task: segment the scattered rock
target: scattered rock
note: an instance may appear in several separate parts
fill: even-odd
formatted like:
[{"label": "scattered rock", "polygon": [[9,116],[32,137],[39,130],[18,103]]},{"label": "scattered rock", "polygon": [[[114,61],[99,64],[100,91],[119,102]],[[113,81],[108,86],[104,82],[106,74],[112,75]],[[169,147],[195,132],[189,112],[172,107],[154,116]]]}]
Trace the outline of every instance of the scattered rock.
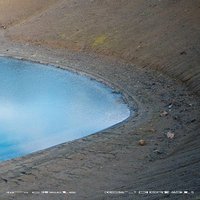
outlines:
[{"label": "scattered rock", "polygon": [[31,175],[33,173],[29,172],[23,171],[22,170],[21,175]]},{"label": "scattered rock", "polygon": [[1,178],[3,181],[7,183],[9,181],[7,179],[3,178]]},{"label": "scattered rock", "polygon": [[173,119],[178,120],[180,118],[177,116],[173,116]]},{"label": "scattered rock", "polygon": [[192,119],[191,122],[192,123],[196,121],[196,119]]},{"label": "scattered rock", "polygon": [[7,27],[5,25],[1,25],[1,28],[6,29]]},{"label": "scattered rock", "polygon": [[174,139],[175,135],[172,131],[168,131],[166,134],[167,138],[170,139]]},{"label": "scattered rock", "polygon": [[169,104],[168,107],[170,110],[172,108],[173,104]]},{"label": "scattered rock", "polygon": [[187,120],[186,124],[190,124],[196,122],[196,119],[192,119],[188,121]]},{"label": "scattered rock", "polygon": [[154,153],[158,154],[159,155],[164,153],[160,150],[156,149],[155,151],[154,149]]},{"label": "scattered rock", "polygon": [[146,144],[145,140],[141,139],[142,140],[139,140],[138,144],[141,146],[147,145]]},{"label": "scattered rock", "polygon": [[186,55],[188,54],[184,51],[180,52],[180,55]]},{"label": "scattered rock", "polygon": [[160,114],[161,117],[167,116],[168,114],[168,112],[164,111],[163,110]]}]

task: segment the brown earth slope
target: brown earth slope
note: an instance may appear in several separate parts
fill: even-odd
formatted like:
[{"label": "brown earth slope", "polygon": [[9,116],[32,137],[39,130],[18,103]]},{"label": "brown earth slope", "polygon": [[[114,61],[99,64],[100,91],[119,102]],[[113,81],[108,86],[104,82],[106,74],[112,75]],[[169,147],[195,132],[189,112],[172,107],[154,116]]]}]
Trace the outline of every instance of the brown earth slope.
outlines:
[{"label": "brown earth slope", "polygon": [[39,13],[46,9],[51,5],[56,2],[58,1],[54,0],[33,0],[35,1],[27,0],[1,0],[0,3],[0,24],[2,28],[7,28],[7,26],[11,26],[17,23],[21,23],[25,20],[26,20],[30,17]]},{"label": "brown earth slope", "polygon": [[13,40],[23,42],[45,45],[56,48],[67,48],[72,50],[90,52],[96,52],[121,58],[143,67],[150,67],[158,69],[185,82],[191,88],[196,92],[200,92],[200,4],[199,0],[194,0],[190,1],[186,0],[133,0],[86,0],[82,1],[72,0],[65,1],[61,0],[56,1],[56,5],[54,0],[47,1],[23,1],[19,0],[5,1],[0,1],[1,7],[0,18],[0,22],[6,26],[10,24],[15,24],[7,30],[7,36]]}]

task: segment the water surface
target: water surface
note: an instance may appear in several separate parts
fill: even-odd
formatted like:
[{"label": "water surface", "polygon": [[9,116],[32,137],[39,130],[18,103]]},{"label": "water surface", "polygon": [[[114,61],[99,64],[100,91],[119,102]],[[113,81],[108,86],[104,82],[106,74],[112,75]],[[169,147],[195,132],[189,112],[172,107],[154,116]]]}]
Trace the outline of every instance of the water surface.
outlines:
[{"label": "water surface", "polygon": [[83,137],[104,129],[122,121],[131,114],[127,106],[123,101],[121,95],[116,93],[110,88],[103,84],[93,80],[88,77],[79,75],[68,71],[49,66],[15,59],[1,57],[0,60],[0,160],[6,160],[24,155],[53,146],[62,143]]}]

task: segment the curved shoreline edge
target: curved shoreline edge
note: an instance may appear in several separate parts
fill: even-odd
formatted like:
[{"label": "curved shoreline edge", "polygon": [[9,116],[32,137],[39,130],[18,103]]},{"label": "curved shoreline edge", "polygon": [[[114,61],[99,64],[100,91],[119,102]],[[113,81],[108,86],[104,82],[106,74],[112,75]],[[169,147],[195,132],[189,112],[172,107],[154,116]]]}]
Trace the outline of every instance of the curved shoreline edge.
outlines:
[{"label": "curved shoreline edge", "polygon": [[[78,199],[101,199],[106,196],[102,191],[119,189],[120,190],[145,190],[150,189],[155,190],[160,185],[166,185],[162,189],[169,190],[176,189],[177,183],[181,189],[187,186],[188,190],[197,190],[199,186],[195,184],[199,178],[192,175],[200,166],[199,157],[199,147],[198,143],[199,139],[197,132],[199,125],[199,101],[197,97],[191,93],[182,85],[158,72],[146,69],[139,69],[138,67],[106,58],[90,55],[75,54],[70,52],[54,50],[28,45],[11,44],[6,43],[0,47],[0,53],[5,55],[21,57],[28,60],[34,59],[37,61],[69,67],[102,77],[115,85],[120,85],[120,90],[125,91],[136,99],[139,104],[139,115],[119,124],[118,126],[106,129],[99,133],[93,134],[84,138],[67,143],[62,144],[34,154],[0,164],[1,177],[0,186],[0,195],[1,199],[6,199],[10,197],[6,193],[7,189],[11,191],[24,190],[30,191],[37,190],[55,190],[66,189],[77,191],[77,195],[71,198]],[[173,130],[175,133],[175,140],[168,140],[165,135],[168,130]],[[137,144],[140,139],[147,141],[147,145],[142,147]],[[166,117],[160,117],[160,113],[166,109],[170,114]],[[28,198],[24,195],[19,195],[14,198],[22,200]],[[36,196],[30,194],[30,199],[36,199]],[[135,199],[141,199],[141,196],[135,195]],[[46,199],[54,199],[55,197],[47,196]],[[170,112],[168,106],[172,104],[172,108]],[[161,194],[158,199],[165,198]],[[186,145],[190,141],[193,145]],[[156,177],[153,183],[152,177]],[[190,122],[192,118],[196,121]],[[182,177],[180,180],[175,177]],[[185,149],[181,149],[184,144]]]}]

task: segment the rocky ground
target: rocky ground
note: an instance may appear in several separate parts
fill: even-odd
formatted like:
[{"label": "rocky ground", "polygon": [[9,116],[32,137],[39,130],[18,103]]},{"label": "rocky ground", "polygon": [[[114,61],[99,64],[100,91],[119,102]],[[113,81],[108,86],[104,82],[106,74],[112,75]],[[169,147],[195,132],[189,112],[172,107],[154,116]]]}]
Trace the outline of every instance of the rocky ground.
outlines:
[{"label": "rocky ground", "polygon": [[[200,120],[199,83],[199,29],[197,22],[199,6],[197,1],[174,0],[160,1],[155,0],[145,1],[119,1],[112,7],[110,1],[84,1],[88,3],[74,1],[51,1],[48,7],[44,6],[39,11],[36,5],[31,8],[33,12],[16,13],[15,17],[10,20],[1,18],[2,28],[0,32],[0,55],[9,56],[50,64],[89,75],[112,86],[124,94],[131,109],[136,111],[136,115],[115,126],[84,138],[59,145],[37,153],[9,161],[0,164],[0,199],[4,200],[11,199],[21,200],[32,199],[79,199],[122,199],[126,200],[139,199],[168,199],[172,200],[181,199],[200,199],[200,193],[200,138],[199,134]],[[189,191],[190,194],[139,194],[139,191]],[[75,191],[77,194],[32,194],[32,191]],[[8,194],[7,191],[22,191],[30,192],[27,194]],[[80,32],[73,26],[81,17],[84,19],[77,25]],[[123,194],[111,194],[105,191],[123,191]],[[108,29],[114,31],[115,26],[116,34],[107,33]],[[29,9],[30,5],[28,0],[24,10]],[[144,145],[139,144],[140,139],[145,141]],[[7,8],[13,12],[11,5]],[[28,13],[36,13],[30,17]],[[46,19],[50,19],[45,26]],[[59,36],[62,32],[65,35]],[[119,39],[109,39],[115,37]]]},{"label": "rocky ground", "polygon": [[[124,92],[131,109],[137,110],[137,115],[131,117],[126,121],[118,125],[88,137],[67,143],[21,158],[1,163],[0,167],[1,177],[0,187],[1,199],[55,199],[55,195],[36,195],[6,194],[7,191],[28,191],[59,190],[76,191],[77,194],[69,195],[70,199],[172,199],[192,199],[198,196],[199,186],[199,169],[200,165],[199,154],[199,136],[198,132],[200,119],[198,98],[190,92],[179,82],[171,79],[156,71],[153,71],[146,68],[139,68],[131,64],[105,57],[90,54],[76,53],[29,45],[22,45],[10,43],[1,35],[1,46],[0,51],[2,55],[11,56],[55,65],[89,74],[112,85],[118,90]],[[196,194],[184,195],[151,195],[127,194],[119,195],[103,194],[108,190],[115,191],[164,190],[185,190],[194,191]],[[146,143],[143,147],[137,143],[142,139]],[[65,199],[66,197],[62,195],[56,195],[56,199]]]}]

